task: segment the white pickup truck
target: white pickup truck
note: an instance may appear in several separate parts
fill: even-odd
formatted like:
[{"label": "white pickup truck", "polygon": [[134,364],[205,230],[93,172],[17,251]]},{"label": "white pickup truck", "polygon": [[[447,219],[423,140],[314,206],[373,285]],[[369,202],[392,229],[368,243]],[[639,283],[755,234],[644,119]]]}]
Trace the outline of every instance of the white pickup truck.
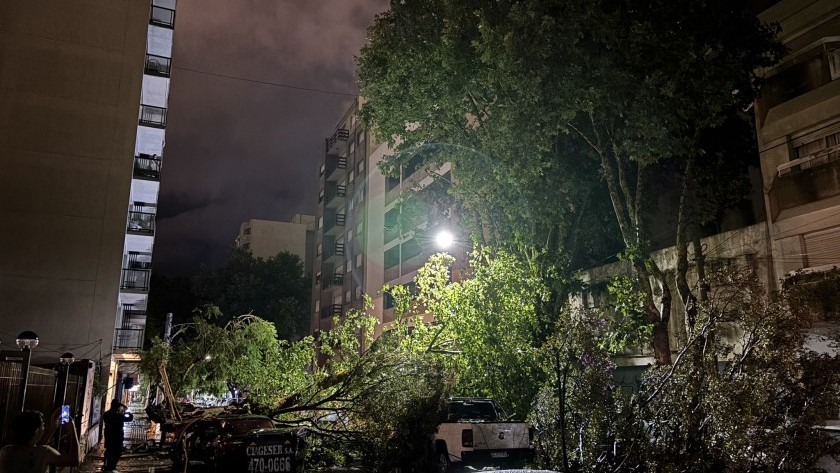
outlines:
[{"label": "white pickup truck", "polygon": [[434,443],[439,473],[445,473],[455,466],[493,466],[510,465],[521,466],[531,460],[533,456],[528,424],[523,422],[506,421],[500,408],[494,400],[483,398],[451,398],[448,403],[448,419],[440,424],[434,437]]}]

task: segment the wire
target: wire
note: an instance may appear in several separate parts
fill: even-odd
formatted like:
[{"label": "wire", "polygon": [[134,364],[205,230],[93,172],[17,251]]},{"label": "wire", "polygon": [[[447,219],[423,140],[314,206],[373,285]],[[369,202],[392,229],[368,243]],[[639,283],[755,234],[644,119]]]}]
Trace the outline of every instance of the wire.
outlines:
[{"label": "wire", "polygon": [[233,80],[255,83],[263,85],[317,93],[354,97],[358,95],[357,93],[350,93],[332,90],[312,88],[280,83],[259,80],[204,71],[197,70],[179,66],[171,65],[172,68],[189,72],[206,75]]}]

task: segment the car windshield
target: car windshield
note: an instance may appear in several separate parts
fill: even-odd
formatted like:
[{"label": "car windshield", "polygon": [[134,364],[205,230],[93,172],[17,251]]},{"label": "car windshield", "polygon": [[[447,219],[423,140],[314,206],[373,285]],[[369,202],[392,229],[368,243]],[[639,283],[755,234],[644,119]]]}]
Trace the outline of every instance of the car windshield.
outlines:
[{"label": "car windshield", "polygon": [[496,411],[492,403],[488,402],[470,402],[468,403],[452,403],[450,406],[451,418],[455,419],[482,420],[496,420],[497,416]]},{"label": "car windshield", "polygon": [[268,419],[258,419],[241,419],[233,421],[230,421],[230,425],[231,433],[235,435],[243,434],[256,429],[273,428],[272,422]]}]

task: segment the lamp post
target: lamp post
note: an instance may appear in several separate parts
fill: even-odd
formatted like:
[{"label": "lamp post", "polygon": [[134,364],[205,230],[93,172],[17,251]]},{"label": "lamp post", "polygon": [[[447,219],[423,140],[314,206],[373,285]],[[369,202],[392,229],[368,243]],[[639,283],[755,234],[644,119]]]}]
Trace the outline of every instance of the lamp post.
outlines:
[{"label": "lamp post", "polygon": [[[67,389],[69,378],[69,372],[71,364],[76,360],[73,354],[69,352],[66,352],[59,356],[59,361],[62,366],[62,370],[60,374],[60,378],[61,380],[59,393],[61,398],[57,400],[57,407],[59,408],[65,404]],[[54,446],[56,449],[60,451],[61,437],[62,437],[60,429],[56,436]],[[50,472],[56,471],[51,467]]]},{"label": "lamp post", "polygon": [[31,349],[37,347],[39,343],[39,339],[36,333],[29,331],[24,331],[17,336],[16,343],[22,352],[21,383],[20,408],[22,412],[25,408],[25,402],[31,358]]}]

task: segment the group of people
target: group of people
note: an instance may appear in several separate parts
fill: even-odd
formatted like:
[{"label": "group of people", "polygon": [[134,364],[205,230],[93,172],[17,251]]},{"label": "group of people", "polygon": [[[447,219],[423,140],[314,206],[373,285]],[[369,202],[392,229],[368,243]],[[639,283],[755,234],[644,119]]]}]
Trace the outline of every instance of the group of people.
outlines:
[{"label": "group of people", "polygon": [[[61,409],[57,409],[51,417],[49,424],[45,422],[43,414],[37,411],[23,411],[13,417],[10,427],[9,444],[0,449],[0,473],[45,473],[51,467],[78,467],[81,462],[78,434],[74,422],[60,423]],[[114,472],[122,453],[124,440],[123,425],[133,419],[133,415],[126,411],[125,405],[114,399],[109,409],[103,414],[105,449],[102,472]],[[70,444],[68,453],[61,453],[49,444],[55,432],[63,427],[69,435]]]}]

